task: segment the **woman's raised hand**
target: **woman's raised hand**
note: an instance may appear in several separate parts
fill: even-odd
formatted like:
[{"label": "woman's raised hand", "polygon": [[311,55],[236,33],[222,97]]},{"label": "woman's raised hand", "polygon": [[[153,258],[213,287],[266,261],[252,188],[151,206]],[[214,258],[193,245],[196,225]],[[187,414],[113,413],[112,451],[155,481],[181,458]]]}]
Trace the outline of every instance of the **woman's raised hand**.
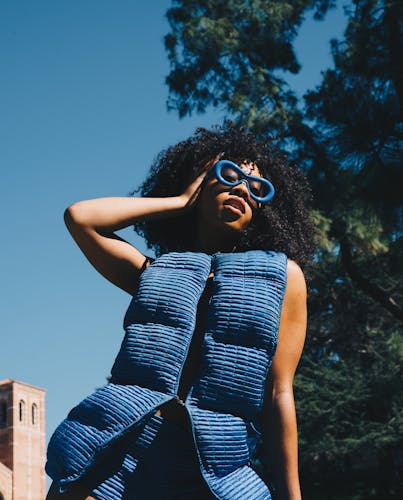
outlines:
[{"label": "woman's raised hand", "polygon": [[181,196],[185,203],[184,208],[187,209],[192,208],[196,203],[198,198],[201,191],[202,185],[204,181],[207,174],[210,170],[215,164],[222,157],[224,153],[220,153],[213,159],[207,162],[203,170],[199,176],[189,185]]},{"label": "woman's raised hand", "polygon": [[132,294],[135,288],[138,277],[144,265],[145,257],[139,250],[116,234],[114,232],[131,225],[137,221],[171,217],[179,215],[193,206],[197,200],[206,174],[221,157],[222,153],[207,163],[198,177],[188,185],[182,195],[177,196],[154,198],[145,197],[141,198],[126,197],[102,198],[82,201],[74,204],[67,208],[65,214],[66,225],[74,239],[91,264],[106,278],[120,288]]}]

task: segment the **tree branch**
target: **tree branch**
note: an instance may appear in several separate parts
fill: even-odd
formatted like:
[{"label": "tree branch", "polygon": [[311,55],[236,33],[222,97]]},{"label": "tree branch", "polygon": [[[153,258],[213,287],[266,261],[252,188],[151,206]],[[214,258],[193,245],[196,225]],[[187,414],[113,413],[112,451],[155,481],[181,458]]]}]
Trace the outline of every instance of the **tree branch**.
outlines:
[{"label": "tree branch", "polygon": [[342,264],[351,279],[355,282],[359,289],[379,303],[393,315],[400,320],[403,321],[403,311],[391,296],[383,291],[382,289],[370,282],[360,274],[358,270],[354,265],[352,257],[351,247],[349,243],[345,238],[340,243]]}]

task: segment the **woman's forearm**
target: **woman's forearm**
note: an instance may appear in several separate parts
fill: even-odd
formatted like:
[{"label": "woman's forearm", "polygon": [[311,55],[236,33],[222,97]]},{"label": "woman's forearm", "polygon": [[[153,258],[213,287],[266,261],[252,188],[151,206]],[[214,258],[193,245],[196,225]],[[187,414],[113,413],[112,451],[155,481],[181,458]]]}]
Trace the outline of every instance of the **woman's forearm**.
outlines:
[{"label": "woman's forearm", "polygon": [[181,212],[186,207],[186,199],[182,196],[157,198],[123,197],[114,197],[100,198],[82,201],[75,203],[67,208],[65,212],[65,220],[67,225],[75,224],[95,229],[102,232],[111,232],[119,230],[129,226],[138,221],[155,218],[172,216]]},{"label": "woman's forearm", "polygon": [[282,392],[274,396],[268,409],[267,421],[265,427],[265,448],[268,455],[269,463],[274,473],[276,489],[275,500],[300,500],[301,496],[298,472],[298,444],[297,425],[293,393],[292,390]]},{"label": "woman's forearm", "polygon": [[75,203],[66,209],[64,218],[68,230],[83,253],[96,270],[112,283],[132,295],[136,287],[137,281],[145,263],[145,257],[137,248],[117,235],[116,231],[132,225],[136,222],[146,219],[174,216],[186,208],[186,199],[183,195],[178,197],[154,198],[114,197],[93,199]]}]

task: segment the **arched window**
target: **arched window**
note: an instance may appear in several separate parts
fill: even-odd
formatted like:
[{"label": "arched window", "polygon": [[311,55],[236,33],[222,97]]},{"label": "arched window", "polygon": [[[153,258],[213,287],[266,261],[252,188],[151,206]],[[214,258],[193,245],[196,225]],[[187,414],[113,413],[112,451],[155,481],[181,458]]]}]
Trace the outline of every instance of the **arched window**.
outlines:
[{"label": "arched window", "polygon": [[[1,401],[0,404],[0,428],[3,428],[7,426],[7,402],[5,401]],[[0,499],[1,500],[1,496]]]},{"label": "arched window", "polygon": [[31,409],[31,416],[32,424],[35,425],[37,424],[38,420],[38,407],[36,403],[33,403]]},{"label": "arched window", "polygon": [[22,422],[25,420],[25,402],[24,400],[20,400],[19,405],[19,421]]}]

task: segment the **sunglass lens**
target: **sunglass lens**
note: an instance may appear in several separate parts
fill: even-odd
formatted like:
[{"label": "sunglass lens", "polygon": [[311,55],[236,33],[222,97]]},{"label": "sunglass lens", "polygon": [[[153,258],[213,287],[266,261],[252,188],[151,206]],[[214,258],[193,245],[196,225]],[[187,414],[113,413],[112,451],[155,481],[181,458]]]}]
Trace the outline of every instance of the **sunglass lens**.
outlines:
[{"label": "sunglass lens", "polygon": [[226,164],[225,166],[224,164],[221,170],[221,174],[224,180],[229,181],[227,182],[233,183],[237,182],[239,179],[239,174],[230,165]]},{"label": "sunglass lens", "polygon": [[268,186],[264,183],[255,180],[249,182],[250,189],[253,195],[257,196],[258,197],[263,198],[267,195],[269,191]]}]

